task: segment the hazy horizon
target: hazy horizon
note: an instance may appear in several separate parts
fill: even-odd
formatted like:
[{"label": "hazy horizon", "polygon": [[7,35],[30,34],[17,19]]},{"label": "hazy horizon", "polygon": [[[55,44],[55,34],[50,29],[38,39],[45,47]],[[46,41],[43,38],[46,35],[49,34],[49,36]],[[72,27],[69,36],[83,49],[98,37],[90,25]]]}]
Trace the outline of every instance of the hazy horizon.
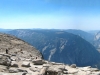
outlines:
[{"label": "hazy horizon", "polygon": [[30,29],[34,28],[49,29],[72,29],[89,30],[100,30],[100,8],[100,0],[1,0],[0,3],[0,28],[9,29]]}]

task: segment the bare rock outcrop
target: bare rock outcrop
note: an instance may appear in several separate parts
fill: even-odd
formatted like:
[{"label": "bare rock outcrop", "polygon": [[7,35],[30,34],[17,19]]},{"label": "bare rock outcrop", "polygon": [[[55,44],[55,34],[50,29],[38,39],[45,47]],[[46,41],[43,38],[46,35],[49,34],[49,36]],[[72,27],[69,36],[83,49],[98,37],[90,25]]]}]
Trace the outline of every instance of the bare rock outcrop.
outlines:
[{"label": "bare rock outcrop", "polygon": [[[2,54],[2,59],[6,58],[12,62],[6,61],[6,63],[3,64],[0,64],[0,75],[99,75],[100,74],[100,70],[96,68],[93,68],[91,66],[86,66],[86,67],[78,67],[74,64],[73,65],[66,65],[66,64],[62,64],[62,63],[49,62],[49,61],[45,61],[45,60],[41,59],[42,61],[39,61],[39,63],[41,62],[42,64],[36,64],[36,62],[33,62],[33,61],[37,61],[38,62],[38,60],[40,60],[40,59],[31,59],[30,57],[29,60],[27,59],[27,60],[19,60],[18,62],[16,59],[15,61],[11,60],[11,57],[13,57],[11,55]],[[9,62],[10,65],[7,65],[8,62]],[[7,58],[9,56],[9,58]],[[42,61],[44,61],[43,63]],[[18,58],[16,57],[16,58]],[[30,59],[31,59],[31,60]],[[1,62],[1,61],[0,61]]]},{"label": "bare rock outcrop", "polygon": [[[23,60],[31,57],[35,57],[38,56],[40,59],[42,57],[41,53],[32,46],[27,43],[24,41],[20,39],[13,36],[8,35],[6,34],[0,33],[0,53],[4,54],[6,54],[4,53],[9,54],[13,56],[12,59],[13,60],[20,60],[18,59]],[[15,59],[14,56],[16,57],[20,57],[17,59]]]}]

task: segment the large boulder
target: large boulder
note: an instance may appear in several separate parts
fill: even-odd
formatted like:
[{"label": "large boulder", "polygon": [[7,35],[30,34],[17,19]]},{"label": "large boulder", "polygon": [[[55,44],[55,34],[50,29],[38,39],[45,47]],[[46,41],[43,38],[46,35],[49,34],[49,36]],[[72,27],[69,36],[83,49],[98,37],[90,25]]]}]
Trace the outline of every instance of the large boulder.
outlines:
[{"label": "large boulder", "polygon": [[40,70],[40,68],[36,67],[30,67],[29,69],[34,72],[39,72]]},{"label": "large boulder", "polygon": [[10,68],[9,71],[9,73],[18,73],[19,72],[17,68]]},{"label": "large boulder", "polygon": [[0,65],[10,66],[11,65],[11,61],[9,56],[4,55],[0,55]]},{"label": "large boulder", "polygon": [[11,62],[11,67],[18,67],[18,62],[14,61]]},{"label": "large boulder", "polygon": [[40,59],[35,59],[31,61],[35,64],[33,65],[42,65],[46,62],[44,60]]},{"label": "large boulder", "polygon": [[71,66],[72,68],[76,68],[76,64],[72,64]]},{"label": "large boulder", "polygon": [[22,66],[23,67],[30,67],[30,62],[23,61]]}]

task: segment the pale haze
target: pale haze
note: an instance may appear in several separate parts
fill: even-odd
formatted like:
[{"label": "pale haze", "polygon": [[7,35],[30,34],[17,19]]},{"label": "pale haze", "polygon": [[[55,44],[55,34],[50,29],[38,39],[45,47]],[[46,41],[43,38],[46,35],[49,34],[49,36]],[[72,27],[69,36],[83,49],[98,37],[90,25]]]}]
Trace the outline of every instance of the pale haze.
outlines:
[{"label": "pale haze", "polygon": [[100,30],[100,0],[0,0],[0,28],[11,29],[26,29],[30,28],[30,29],[34,28],[51,29],[74,29],[91,30]]}]

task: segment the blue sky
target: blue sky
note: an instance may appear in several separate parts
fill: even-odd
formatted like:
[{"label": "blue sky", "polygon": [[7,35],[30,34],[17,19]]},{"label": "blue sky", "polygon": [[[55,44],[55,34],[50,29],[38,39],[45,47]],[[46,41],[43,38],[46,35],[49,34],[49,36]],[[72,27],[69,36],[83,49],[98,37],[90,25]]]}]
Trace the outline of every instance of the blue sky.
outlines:
[{"label": "blue sky", "polygon": [[0,28],[12,29],[27,28],[37,28],[58,29],[74,29],[91,30],[99,30],[100,28],[100,0],[0,0]]}]

